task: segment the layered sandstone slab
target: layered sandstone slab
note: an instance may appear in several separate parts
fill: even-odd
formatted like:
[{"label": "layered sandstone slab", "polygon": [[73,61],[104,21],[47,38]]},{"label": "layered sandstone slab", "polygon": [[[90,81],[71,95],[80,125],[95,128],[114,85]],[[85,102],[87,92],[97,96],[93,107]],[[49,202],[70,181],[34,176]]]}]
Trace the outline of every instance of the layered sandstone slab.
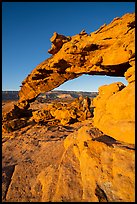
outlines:
[{"label": "layered sandstone slab", "polygon": [[114,139],[111,137],[105,135],[92,125],[92,120],[87,120],[69,127],[51,126],[48,128],[45,126],[37,126],[23,128],[22,130],[12,134],[12,139],[5,138],[5,142],[3,144],[3,155],[2,188],[3,192],[2,196],[3,202],[135,202],[135,149],[134,145],[130,145]]}]

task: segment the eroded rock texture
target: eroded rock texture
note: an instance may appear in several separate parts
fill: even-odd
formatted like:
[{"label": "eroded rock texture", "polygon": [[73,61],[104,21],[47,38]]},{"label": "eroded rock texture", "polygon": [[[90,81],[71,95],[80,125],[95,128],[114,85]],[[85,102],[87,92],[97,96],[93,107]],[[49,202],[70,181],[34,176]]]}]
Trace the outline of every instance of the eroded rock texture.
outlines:
[{"label": "eroded rock texture", "polygon": [[[25,128],[20,131],[16,132],[17,136],[13,136],[13,138],[3,143],[3,158],[2,162],[3,167],[2,176],[2,196],[3,202],[83,202],[135,202],[135,145],[128,144],[117,140],[104,134],[93,126],[91,119],[78,123],[76,123],[71,126],[66,127],[60,126],[41,127],[37,125],[32,127]],[[2,138],[5,140],[8,138]]]},{"label": "eroded rock texture", "polygon": [[135,53],[134,27],[135,15],[133,14],[126,14],[121,18],[117,18],[112,21],[109,25],[105,25],[98,30],[88,35],[85,31],[81,32],[81,33],[71,37],[66,37],[62,35],[55,33],[51,39],[52,47],[48,52],[54,55],[40,64],[34,69],[22,83],[22,86],[19,94],[20,98],[19,102],[27,101],[30,102],[42,92],[49,91],[57,87],[66,81],[74,78],[78,77],[83,74],[87,74],[96,75],[96,74],[112,76],[124,76],[125,71],[132,66],[130,63],[131,58],[133,58]]},{"label": "eroded rock texture", "polygon": [[78,98],[72,102],[67,104],[57,103],[50,104],[46,106],[42,109],[44,110],[38,110],[33,112],[33,116],[32,118],[35,122],[39,123],[44,122],[48,124],[51,121],[59,125],[60,124],[65,126],[66,125],[72,124],[76,122],[81,121],[81,122],[91,117],[92,115],[90,107],[90,100],[87,96],[87,98],[80,97]]},{"label": "eroded rock texture", "polygon": [[99,94],[97,98],[94,101],[95,108],[94,113],[94,125],[96,126],[106,134],[111,136],[116,139],[130,143],[134,144],[135,140],[135,87],[134,83],[130,84],[126,87],[119,91],[121,86],[123,88],[123,84],[119,83],[115,83],[113,84],[104,86],[99,88]]},{"label": "eroded rock texture", "polygon": [[[88,35],[84,30],[79,34],[72,37],[67,37],[55,33],[51,39],[53,44],[49,52],[54,55],[37,66],[22,83],[22,87],[19,94],[20,98],[17,104],[11,107],[11,111],[4,115],[5,125],[17,131],[3,134],[3,154],[2,158],[3,164],[2,180],[3,186],[2,198],[4,202],[91,202],[135,202],[135,162],[134,127],[135,118],[134,120],[135,109],[134,104],[135,100],[135,41],[134,37],[135,25],[135,14],[127,14],[120,18],[116,18],[108,25],[103,25],[96,31]],[[31,111],[28,106],[42,92],[51,90],[68,80],[78,77],[83,74],[117,76],[125,76],[128,82],[127,86],[119,82],[100,87],[98,96],[93,100],[94,110],[94,115],[93,119],[85,117],[84,110],[80,108],[79,103],[74,101],[70,106],[62,107],[53,106],[46,109]],[[56,124],[39,126],[37,123],[54,119],[60,121],[60,125]],[[66,126],[72,119],[80,121],[71,125]],[[30,123],[25,126],[29,119],[33,119],[37,124]],[[22,126],[22,129],[17,130],[15,129]],[[11,135],[14,138],[8,139]]]},{"label": "eroded rock texture", "polygon": [[66,37],[55,32],[52,38],[51,37],[52,46],[49,52],[52,56],[37,66],[27,77],[22,83],[21,89],[19,93],[20,98],[16,107],[9,113],[8,117],[15,119],[16,117],[15,111],[18,107],[19,113],[20,111],[23,118],[22,109],[26,115],[27,114],[25,109],[28,109],[31,102],[35,100],[38,95],[42,92],[49,91],[57,87],[66,81],[76,78],[83,74],[96,75],[121,76],[125,76],[129,83],[127,87],[119,83],[108,86],[104,86],[104,88],[100,88],[99,95],[96,100],[95,105],[95,114],[94,118],[96,127],[100,128],[105,133],[110,135],[123,141],[134,143],[134,99],[135,63],[135,13],[131,14],[127,14],[120,18],[116,18],[108,25],[105,24],[96,31],[88,35],[84,30],[81,33],[71,37]]}]

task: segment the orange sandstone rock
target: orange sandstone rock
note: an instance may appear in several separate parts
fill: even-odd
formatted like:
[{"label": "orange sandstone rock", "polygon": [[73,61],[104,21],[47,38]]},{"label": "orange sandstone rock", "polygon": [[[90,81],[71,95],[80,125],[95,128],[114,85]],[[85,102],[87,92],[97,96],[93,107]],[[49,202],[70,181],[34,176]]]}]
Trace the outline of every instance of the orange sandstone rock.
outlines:
[{"label": "orange sandstone rock", "polygon": [[[95,105],[94,114],[94,125],[97,127],[107,135],[108,135],[114,138],[125,142],[134,144],[135,142],[135,83],[128,84],[126,88],[121,82],[108,85],[104,86],[99,89],[99,94],[93,101],[94,107]],[[113,86],[117,87],[117,91],[111,87]],[[120,90],[118,85],[121,84],[122,89]]]},{"label": "orange sandstone rock", "polygon": [[51,90],[57,87],[66,81],[81,76],[79,75],[85,74],[96,75],[96,74],[112,76],[123,76],[127,69],[131,67],[130,60],[134,56],[135,52],[135,37],[134,33],[135,29],[134,23],[135,19],[135,13],[131,14],[125,14],[123,17],[115,19],[108,25],[101,27],[98,31],[94,32],[89,35],[84,32],[71,37],[66,37],[55,32],[52,38],[50,39],[52,43],[52,48],[48,51],[54,55],[38,65],[28,76],[22,83],[22,86],[19,95],[20,99],[19,102],[21,103],[25,101],[31,102],[39,93]]},{"label": "orange sandstone rock", "polygon": [[135,197],[135,190],[134,186],[135,182],[134,178],[134,151],[127,151],[126,147],[125,150],[116,144],[120,144],[120,142],[115,140],[114,139],[104,135],[94,138],[93,139],[92,131],[90,135],[90,127],[84,126],[77,132],[70,135],[65,139],[64,144],[66,151],[73,151],[78,160],[79,160],[83,190],[82,199],[87,202],[115,202],[130,201],[128,202],[134,201]]},{"label": "orange sandstone rock", "polygon": [[[96,75],[121,76],[125,76],[129,83],[124,89],[124,85],[112,85],[104,87],[103,88],[104,95],[101,94],[101,89],[99,89],[99,95],[95,101],[95,106],[94,121],[95,125],[107,134],[114,137],[130,143],[134,143],[134,85],[133,85],[135,78],[135,13],[130,14],[126,14],[120,18],[115,18],[110,24],[101,26],[98,30],[88,35],[84,30],[81,33],[71,37],[66,37],[55,32],[52,38],[51,37],[52,46],[48,53],[54,54],[50,58],[39,64],[27,77],[22,83],[21,89],[19,93],[19,100],[17,104],[19,108],[18,110],[21,111],[29,108],[29,104],[34,101],[39,94],[43,92],[49,91],[61,85],[62,83],[80,76],[83,74]],[[13,116],[15,111],[16,107],[11,110],[10,116]],[[64,113],[64,117],[66,117]]]}]

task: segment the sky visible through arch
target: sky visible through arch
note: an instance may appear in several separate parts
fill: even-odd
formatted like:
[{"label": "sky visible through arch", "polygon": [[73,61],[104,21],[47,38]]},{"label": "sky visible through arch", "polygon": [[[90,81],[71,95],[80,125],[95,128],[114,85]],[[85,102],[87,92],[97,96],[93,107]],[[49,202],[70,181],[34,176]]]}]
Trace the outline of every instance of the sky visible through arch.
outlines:
[{"label": "sky visible through arch", "polygon": [[[54,32],[68,36],[72,36],[77,34],[81,32],[84,28],[88,34],[96,30],[105,23],[108,24],[116,17],[120,17],[127,13],[131,13],[135,12],[135,2],[2,2],[2,90],[20,90],[21,83],[34,68],[40,63],[51,56],[48,52],[48,50],[51,46],[50,38],[51,38]],[[88,91],[97,91],[99,86],[105,84],[109,84],[118,81],[122,81],[125,85],[127,84],[126,80],[122,77],[115,77],[95,76],[83,75],[83,76],[65,83],[55,90],[65,90]]]},{"label": "sky visible through arch", "polygon": [[72,80],[70,80],[68,81],[53,90],[59,90],[76,91],[82,91],[97,92],[99,87],[103,85],[111,84],[112,83],[117,82],[121,82],[126,85],[128,84],[125,78],[123,77],[115,77],[105,76],[85,75],[85,74],[81,76]]}]

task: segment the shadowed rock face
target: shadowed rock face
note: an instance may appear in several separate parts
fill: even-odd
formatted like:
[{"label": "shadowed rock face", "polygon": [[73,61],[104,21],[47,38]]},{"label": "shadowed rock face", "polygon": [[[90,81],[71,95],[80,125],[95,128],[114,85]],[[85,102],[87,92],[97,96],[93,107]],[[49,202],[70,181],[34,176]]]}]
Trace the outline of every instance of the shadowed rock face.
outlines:
[{"label": "shadowed rock face", "polygon": [[34,101],[37,96],[42,92],[49,91],[59,86],[65,82],[72,79],[78,77],[83,74],[96,75],[121,76],[124,76],[125,71],[131,66],[130,61],[133,57],[135,52],[134,43],[134,26],[131,25],[135,23],[134,22],[135,14],[127,14],[120,18],[115,18],[109,25],[105,25],[101,26],[98,30],[88,35],[84,30],[81,33],[71,37],[67,37],[60,35],[55,32],[51,39],[52,45],[51,49],[48,52],[52,54],[52,56],[43,62],[38,65],[27,77],[22,83],[21,89],[19,93],[19,97],[20,97],[18,106],[24,108],[27,103]]}]

